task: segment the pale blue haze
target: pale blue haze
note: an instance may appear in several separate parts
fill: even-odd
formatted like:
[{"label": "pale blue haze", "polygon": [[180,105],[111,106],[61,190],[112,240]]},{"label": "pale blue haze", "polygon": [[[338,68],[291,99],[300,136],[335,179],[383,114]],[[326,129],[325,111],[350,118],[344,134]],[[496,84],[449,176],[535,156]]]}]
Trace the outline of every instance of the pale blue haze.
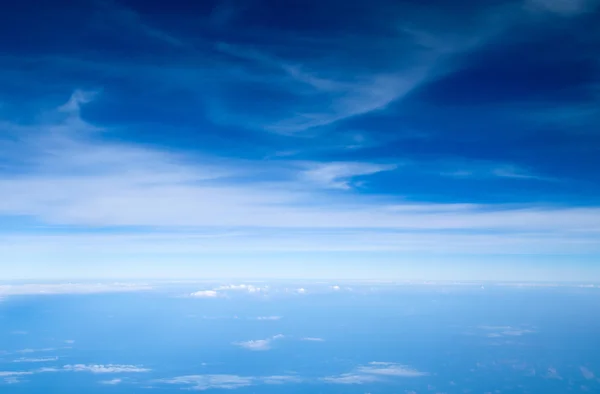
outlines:
[{"label": "pale blue haze", "polygon": [[[151,284],[152,289],[125,293],[9,295],[0,304],[0,389],[1,393],[38,394],[57,391],[64,394],[91,393],[178,393],[190,389],[210,393],[401,393],[544,393],[551,394],[597,392],[600,388],[600,356],[598,352],[600,288],[575,285],[538,287],[525,283],[518,286],[489,283],[373,284],[357,283],[261,282],[257,283],[223,283]],[[67,293],[66,286],[41,285],[13,287],[11,292],[41,290]],[[189,295],[215,289],[215,297]],[[80,292],[98,285],[75,284]]]}]

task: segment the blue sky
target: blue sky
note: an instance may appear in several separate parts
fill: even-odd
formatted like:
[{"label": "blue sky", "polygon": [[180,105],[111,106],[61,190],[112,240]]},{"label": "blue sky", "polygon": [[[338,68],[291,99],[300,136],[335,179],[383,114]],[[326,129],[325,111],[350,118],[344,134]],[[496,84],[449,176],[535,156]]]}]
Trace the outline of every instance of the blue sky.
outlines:
[{"label": "blue sky", "polygon": [[115,1],[83,0],[32,6],[24,3],[7,5],[0,18],[0,249],[2,278],[224,277],[385,278],[539,280],[600,280],[600,2],[592,0],[461,1],[374,1],[351,4],[334,0],[293,3],[269,1]]}]

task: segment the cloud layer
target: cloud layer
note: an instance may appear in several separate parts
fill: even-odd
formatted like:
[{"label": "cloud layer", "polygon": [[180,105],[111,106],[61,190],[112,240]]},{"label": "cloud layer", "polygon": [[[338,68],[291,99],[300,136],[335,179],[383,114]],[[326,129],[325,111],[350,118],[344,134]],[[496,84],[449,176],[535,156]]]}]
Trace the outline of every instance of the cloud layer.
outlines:
[{"label": "cloud layer", "polygon": [[[13,7],[0,16],[4,37],[14,36],[14,20],[21,20],[29,47],[8,41],[1,62],[0,123],[0,218],[7,225],[0,230],[0,249],[7,278],[89,276],[138,277],[168,260],[171,276],[186,276],[190,261],[211,262],[215,255],[232,255],[231,260],[249,263],[253,254],[267,272],[276,261],[303,253],[319,255],[321,261],[347,262],[342,253],[365,253],[365,260],[395,261],[398,257],[462,261],[463,255],[475,255],[483,260],[505,255],[502,265],[517,255],[543,263],[558,256],[574,256],[580,278],[600,275],[588,262],[600,255],[600,181],[599,174],[600,76],[598,64],[600,2],[596,0],[508,0],[497,2],[466,2],[452,9],[439,0],[426,4],[380,0],[343,7],[334,1],[308,1],[305,8],[274,6],[251,0],[244,5],[213,1],[188,9],[171,2],[160,15],[144,4],[109,2],[58,3],[50,10],[33,9],[26,19]],[[197,263],[190,271],[199,276],[215,265]],[[195,296],[206,297],[232,289],[211,289]],[[69,23],[58,23],[66,13],[79,15]],[[563,279],[556,268],[552,277]]]}]

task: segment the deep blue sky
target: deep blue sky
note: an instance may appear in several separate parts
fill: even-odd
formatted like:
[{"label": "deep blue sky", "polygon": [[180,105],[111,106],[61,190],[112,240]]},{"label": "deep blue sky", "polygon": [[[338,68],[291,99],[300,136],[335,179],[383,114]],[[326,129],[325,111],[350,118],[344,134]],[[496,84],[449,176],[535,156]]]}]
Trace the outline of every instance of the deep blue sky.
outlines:
[{"label": "deep blue sky", "polygon": [[26,1],[5,5],[0,16],[0,231],[1,268],[6,277],[187,276],[233,275],[252,276],[452,278],[473,279],[600,279],[600,3],[595,0],[460,1],[224,1]]}]

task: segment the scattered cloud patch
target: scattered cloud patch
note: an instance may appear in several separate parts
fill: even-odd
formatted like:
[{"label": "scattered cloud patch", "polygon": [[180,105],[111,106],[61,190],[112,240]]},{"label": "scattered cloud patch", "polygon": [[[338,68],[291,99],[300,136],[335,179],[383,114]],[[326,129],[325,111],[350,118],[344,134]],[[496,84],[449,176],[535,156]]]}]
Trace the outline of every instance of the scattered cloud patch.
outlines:
[{"label": "scattered cloud patch", "polygon": [[63,368],[64,371],[79,372],[88,372],[96,374],[103,374],[126,373],[138,373],[149,372],[150,369],[137,366],[133,365],[128,365],[110,364],[106,365],[94,364],[86,365],[88,364],[77,364],[73,365],[65,365]]},{"label": "scattered cloud patch", "polygon": [[360,374],[347,373],[335,376],[331,376],[320,379],[326,383],[341,384],[362,384],[376,382],[380,380],[377,376]]},{"label": "scattered cloud patch", "polygon": [[330,376],[320,379],[325,382],[336,384],[362,384],[380,381],[385,379],[396,378],[413,378],[425,376],[429,374],[407,366],[395,363],[385,362],[372,362],[367,365],[359,366],[352,372],[334,376]]},{"label": "scattered cloud patch", "polygon": [[217,291],[213,290],[202,290],[190,294],[191,297],[202,298],[216,298],[218,295]]},{"label": "scattered cloud patch", "polygon": [[367,366],[358,367],[358,371],[362,373],[377,375],[393,376],[404,377],[419,377],[427,375],[427,373],[419,371],[413,368],[407,366],[394,363],[380,362],[372,362]]},{"label": "scattered cloud patch", "polygon": [[250,386],[254,383],[254,378],[250,377],[245,377],[237,375],[219,374],[211,374],[209,375],[191,375],[183,376],[167,379],[163,379],[156,381],[159,383],[186,386],[187,389],[202,391],[212,389],[235,389]]},{"label": "scattered cloud patch", "polygon": [[300,339],[303,341],[320,342],[326,341],[322,338],[314,337],[304,337]]},{"label": "scattered cloud patch", "polygon": [[591,380],[595,378],[595,374],[590,370],[587,368],[583,366],[580,366],[580,371],[583,377],[588,380]]},{"label": "scattered cloud patch", "polygon": [[47,362],[56,361],[60,358],[56,357],[41,357],[39,358],[21,358],[13,360],[14,363],[40,363]]},{"label": "scattered cloud patch", "polygon": [[535,333],[537,331],[530,329],[521,328],[510,326],[487,326],[479,326],[478,329],[482,331],[487,337],[491,338],[514,337]]},{"label": "scattered cloud patch", "polygon": [[298,383],[302,382],[301,378],[291,375],[277,375],[261,377],[249,376],[244,376],[229,374],[204,374],[200,375],[189,375],[157,380],[156,382],[160,384],[177,385],[182,386],[186,389],[200,391],[215,389],[236,389],[250,386],[263,384],[270,385],[278,385]]},{"label": "scattered cloud patch", "polygon": [[284,335],[278,334],[266,339],[252,340],[236,342],[232,343],[235,345],[251,351],[262,351],[271,350],[272,342],[278,339],[284,338]]},{"label": "scattered cloud patch", "polygon": [[109,380],[101,381],[100,380],[100,384],[109,385],[116,385],[122,383],[123,380],[119,378]]},{"label": "scattered cloud patch", "polygon": [[18,377],[10,376],[12,377],[8,377],[4,378],[3,382],[6,384],[16,384],[21,382],[21,381]]},{"label": "scattered cloud patch", "polygon": [[278,385],[292,383],[298,383],[302,382],[302,379],[296,376],[286,375],[272,375],[274,376],[269,376],[261,378],[262,383],[270,385]]},{"label": "scattered cloud patch", "polygon": [[20,376],[29,375],[33,374],[33,372],[27,371],[0,371],[0,377],[7,377]]},{"label": "scattered cloud patch", "polygon": [[554,379],[561,380],[563,379],[561,375],[558,373],[557,369],[553,367],[549,367],[546,372],[545,377],[549,379]]},{"label": "scattered cloud patch", "polygon": [[41,352],[49,352],[59,350],[56,348],[26,348],[24,349],[17,350],[13,353],[20,354],[27,354]]},{"label": "scattered cloud patch", "polygon": [[237,285],[232,284],[230,285],[219,286],[213,290],[220,291],[226,291],[230,290],[235,291],[246,291],[250,293],[256,293],[260,292],[264,290],[263,288],[252,285],[243,284]]},{"label": "scattered cloud patch", "polygon": [[274,321],[279,320],[283,317],[279,316],[260,316],[255,318],[256,320],[267,321]]}]

